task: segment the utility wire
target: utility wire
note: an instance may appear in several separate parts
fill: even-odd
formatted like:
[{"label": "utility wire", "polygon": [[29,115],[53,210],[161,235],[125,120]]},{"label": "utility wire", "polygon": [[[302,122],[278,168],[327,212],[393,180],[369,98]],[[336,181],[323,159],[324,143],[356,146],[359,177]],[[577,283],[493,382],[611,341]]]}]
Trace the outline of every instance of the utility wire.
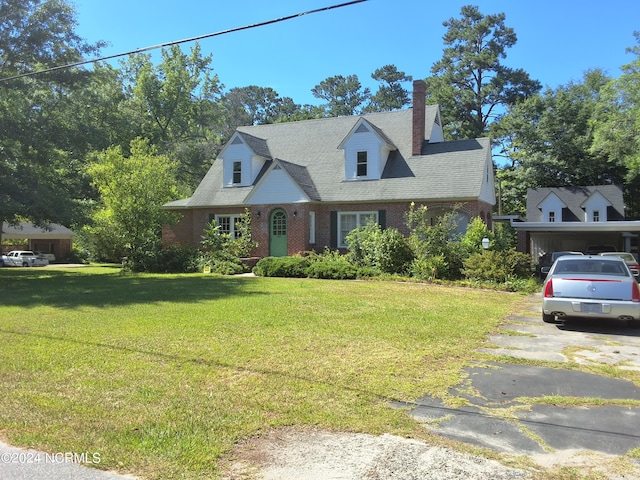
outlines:
[{"label": "utility wire", "polygon": [[331,10],[364,2],[369,0],[353,0],[348,2],[300,13],[262,22],[234,28],[180,40],[155,45],[126,52],[68,64],[57,66],[4,78],[0,78],[0,83],[16,79],[59,70],[97,62],[149,51],[170,46],[199,40],[235,32],[259,27],[277,23],[315,13]]}]

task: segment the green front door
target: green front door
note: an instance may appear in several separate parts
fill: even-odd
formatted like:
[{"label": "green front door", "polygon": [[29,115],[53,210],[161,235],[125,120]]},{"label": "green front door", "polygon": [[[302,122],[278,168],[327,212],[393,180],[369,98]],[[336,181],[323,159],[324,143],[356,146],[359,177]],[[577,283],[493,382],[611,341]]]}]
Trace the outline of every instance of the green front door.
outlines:
[{"label": "green front door", "polygon": [[270,255],[276,257],[287,256],[287,216],[284,210],[278,209],[272,212],[270,220]]}]

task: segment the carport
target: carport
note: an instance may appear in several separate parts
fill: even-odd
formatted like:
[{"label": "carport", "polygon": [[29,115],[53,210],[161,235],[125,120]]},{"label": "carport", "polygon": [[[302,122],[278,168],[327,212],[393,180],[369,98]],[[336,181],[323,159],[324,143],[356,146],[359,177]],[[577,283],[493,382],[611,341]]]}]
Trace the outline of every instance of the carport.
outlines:
[{"label": "carport", "polygon": [[74,232],[68,228],[58,224],[49,224],[46,228],[40,227],[28,222],[21,222],[14,225],[4,223],[0,224],[1,229],[0,238],[2,241],[2,253],[6,253],[12,250],[25,250],[40,251],[46,253],[53,253],[57,259],[64,259],[68,257],[71,252]]},{"label": "carport", "polygon": [[613,245],[617,251],[631,252],[638,258],[638,236],[640,232],[640,221],[577,222],[524,222],[511,218],[511,226],[518,231],[518,250],[531,254],[535,262],[541,253],[557,251],[574,251],[585,252],[590,245]]}]

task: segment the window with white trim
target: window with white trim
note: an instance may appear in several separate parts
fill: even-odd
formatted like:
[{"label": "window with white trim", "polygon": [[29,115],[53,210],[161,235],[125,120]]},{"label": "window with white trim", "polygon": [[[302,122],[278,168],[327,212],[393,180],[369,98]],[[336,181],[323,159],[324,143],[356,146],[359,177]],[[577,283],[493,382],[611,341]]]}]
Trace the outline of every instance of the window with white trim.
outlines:
[{"label": "window with white trim", "polygon": [[593,222],[599,222],[600,220],[600,211],[598,210],[594,210],[593,213]]},{"label": "window with white trim", "polygon": [[242,183],[242,162],[240,161],[234,161],[233,164],[233,176],[232,180],[233,184],[238,184]]},{"label": "window with white trim", "polygon": [[367,151],[357,151],[357,162],[356,173],[357,177],[367,177]]},{"label": "window with white trim", "polygon": [[315,211],[310,211],[309,214],[309,243],[311,244],[315,244],[316,242],[316,215]]},{"label": "window with white trim", "polygon": [[346,238],[349,233],[356,228],[362,226],[366,226],[370,220],[378,222],[378,211],[370,211],[366,212],[338,212],[338,246],[341,248],[347,248],[346,242]]},{"label": "window with white trim", "polygon": [[241,220],[241,215],[217,215],[216,213],[215,218],[216,222],[220,227],[220,233],[230,234],[232,238],[236,239],[240,237],[241,233],[239,227]]},{"label": "window with white trim", "polygon": [[555,211],[549,211],[548,214],[548,220],[550,223],[554,223],[555,221]]}]

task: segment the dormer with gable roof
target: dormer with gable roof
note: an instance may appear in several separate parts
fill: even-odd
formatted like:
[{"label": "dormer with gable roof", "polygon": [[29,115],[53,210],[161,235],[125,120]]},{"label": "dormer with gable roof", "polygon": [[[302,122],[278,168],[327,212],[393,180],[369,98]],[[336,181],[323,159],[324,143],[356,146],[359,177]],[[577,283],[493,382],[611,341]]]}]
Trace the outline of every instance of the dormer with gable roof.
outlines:
[{"label": "dormer with gable roof", "polygon": [[591,194],[580,206],[584,211],[584,221],[591,222],[604,222],[608,221],[607,214],[608,208],[612,206],[612,203],[600,192],[597,190]]},{"label": "dormer with gable roof", "polygon": [[382,131],[366,120],[361,117],[337,148],[344,150],[344,179],[349,181],[354,180],[380,180],[390,152],[397,149],[392,142]]},{"label": "dormer with gable roof", "polygon": [[220,154],[223,164],[223,186],[230,187],[249,186],[253,184],[267,161],[272,159],[266,141],[242,132],[236,132],[233,136],[230,141]]},{"label": "dormer with gable roof", "polygon": [[563,208],[568,206],[560,199],[556,193],[550,192],[537,206],[542,213],[542,221],[551,223],[563,221],[562,212]]}]

